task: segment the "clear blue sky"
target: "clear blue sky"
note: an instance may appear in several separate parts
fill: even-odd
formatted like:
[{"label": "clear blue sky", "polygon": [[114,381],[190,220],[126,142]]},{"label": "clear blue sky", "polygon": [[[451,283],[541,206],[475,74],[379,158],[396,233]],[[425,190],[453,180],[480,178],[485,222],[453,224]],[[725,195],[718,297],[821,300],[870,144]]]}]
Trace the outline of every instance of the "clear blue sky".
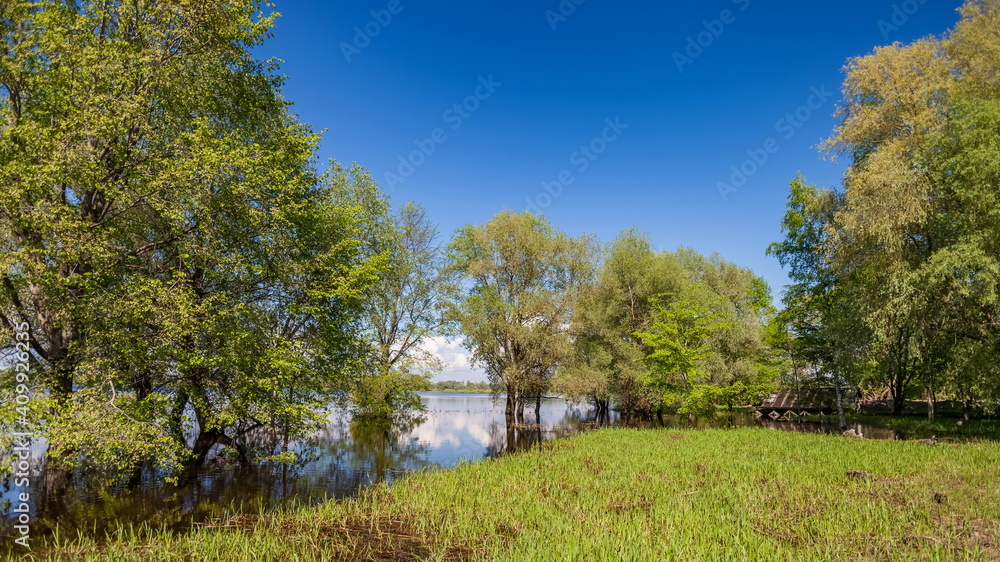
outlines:
[{"label": "clear blue sky", "polygon": [[[554,225],[572,234],[593,233],[605,242],[632,225],[650,234],[657,248],[672,250],[682,245],[750,267],[769,282],[777,300],[787,278],[775,260],[764,255],[768,243],[779,239],[788,181],[799,171],[815,184],[836,186],[843,166],[822,159],[815,146],[832,132],[845,62],[880,45],[942,33],[955,24],[960,0],[846,0],[838,2],[719,0],[680,3],[595,0],[473,2],[422,0],[355,0],[349,3],[277,0],[278,21],[274,36],[255,54],[283,59],[282,73],[289,77],[284,91],[302,120],[326,132],[320,157],[365,166],[385,188],[392,182],[393,203],[421,202],[446,237],[462,224],[484,222],[503,208],[526,209],[529,199],[548,205],[541,209]],[[754,153],[763,164],[747,163],[746,183],[722,199],[719,182],[731,184],[732,166],[741,167]],[[545,182],[559,197],[542,196]],[[401,156],[417,166],[399,168]]]}]

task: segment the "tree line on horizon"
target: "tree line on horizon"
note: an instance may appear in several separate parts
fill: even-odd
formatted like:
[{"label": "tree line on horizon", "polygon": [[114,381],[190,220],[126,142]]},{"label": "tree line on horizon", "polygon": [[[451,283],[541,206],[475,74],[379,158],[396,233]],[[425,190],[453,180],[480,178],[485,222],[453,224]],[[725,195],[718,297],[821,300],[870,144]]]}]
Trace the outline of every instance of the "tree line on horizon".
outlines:
[{"label": "tree line on horizon", "polygon": [[396,207],[362,167],[316,164],[319,135],[290,112],[274,62],[256,60],[249,51],[269,35],[274,20],[256,0],[166,6],[160,3],[40,2],[21,0],[0,4],[0,339],[0,350],[15,350],[17,326],[29,325],[30,402],[20,412],[12,399],[18,373],[4,365],[0,423],[12,429],[25,417],[45,440],[51,466],[132,475],[151,463],[169,475],[202,463],[213,447],[228,447],[242,460],[273,458],[324,423],[331,405],[349,406],[356,415],[387,419],[421,408],[418,395],[442,365],[423,343],[433,337],[460,337],[495,392],[506,394],[505,415],[515,424],[549,392],[638,416],[671,410],[700,415],[753,402],[778,386],[807,377],[892,397],[898,414],[906,398],[958,399],[970,407],[996,405],[1000,391],[993,355],[1000,345],[997,189],[1000,178],[1000,1],[966,2],[960,23],[948,37],[886,47],[849,65],[841,123],[827,147],[852,160],[842,189],[819,189],[796,177],[782,225],[786,238],[768,249],[791,273],[782,311],[774,308],[769,286],[749,269],[687,249],[657,251],[647,235],[631,228],[609,243],[560,231],[540,215],[504,210],[485,223],[466,225],[445,241],[416,202]]},{"label": "tree line on horizon", "polygon": [[492,391],[492,385],[487,381],[466,381],[447,380],[441,381],[430,382],[421,389],[427,391],[456,392],[487,393]]}]

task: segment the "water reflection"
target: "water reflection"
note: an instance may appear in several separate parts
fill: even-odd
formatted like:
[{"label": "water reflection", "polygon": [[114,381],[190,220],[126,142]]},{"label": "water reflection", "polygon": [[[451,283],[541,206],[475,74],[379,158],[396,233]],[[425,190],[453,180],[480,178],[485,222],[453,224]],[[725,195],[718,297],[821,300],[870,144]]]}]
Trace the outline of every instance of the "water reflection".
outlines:
[{"label": "water reflection", "polygon": [[[229,517],[235,512],[277,508],[290,502],[313,503],[332,497],[350,496],[366,485],[393,480],[403,474],[432,466],[450,467],[464,460],[492,457],[533,448],[548,440],[607,425],[692,428],[747,426],[756,425],[783,430],[840,433],[835,425],[812,422],[779,422],[744,414],[723,415],[712,421],[683,416],[662,416],[653,420],[622,419],[617,412],[597,412],[587,407],[572,406],[561,400],[543,400],[538,418],[529,410],[524,425],[507,426],[502,403],[482,394],[426,393],[421,397],[428,410],[422,419],[403,424],[349,422],[343,411],[332,414],[326,427],[308,439],[289,445],[298,458],[291,464],[270,461],[254,466],[234,466],[217,457],[176,485],[165,485],[157,474],[145,473],[138,488],[130,490],[97,491],[84,477],[45,471],[37,465],[32,491],[33,535],[48,533],[58,521],[63,533],[73,533],[78,529],[99,533],[119,523],[145,522],[180,529],[193,523]],[[888,430],[865,427],[865,436],[889,439],[911,437]],[[2,499],[13,500],[20,491],[9,478],[0,482]],[[12,535],[9,506],[4,532]]]}]

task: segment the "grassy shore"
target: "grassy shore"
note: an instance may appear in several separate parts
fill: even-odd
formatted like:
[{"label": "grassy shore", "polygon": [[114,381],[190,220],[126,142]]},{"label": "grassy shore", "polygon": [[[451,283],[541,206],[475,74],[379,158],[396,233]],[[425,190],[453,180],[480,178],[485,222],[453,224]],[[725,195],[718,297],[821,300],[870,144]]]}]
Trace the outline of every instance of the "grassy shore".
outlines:
[{"label": "grassy shore", "polygon": [[[549,443],[542,450],[412,475],[395,485],[374,487],[355,499],[273,515],[240,517],[183,534],[123,530],[103,545],[90,539],[60,537],[34,549],[36,559],[112,560],[396,560],[453,559],[513,560],[1000,560],[1000,444],[990,443],[924,445],[916,442],[854,440],[849,438],[748,428],[735,430],[603,430]],[[871,477],[848,477],[848,470],[865,470]]]}]

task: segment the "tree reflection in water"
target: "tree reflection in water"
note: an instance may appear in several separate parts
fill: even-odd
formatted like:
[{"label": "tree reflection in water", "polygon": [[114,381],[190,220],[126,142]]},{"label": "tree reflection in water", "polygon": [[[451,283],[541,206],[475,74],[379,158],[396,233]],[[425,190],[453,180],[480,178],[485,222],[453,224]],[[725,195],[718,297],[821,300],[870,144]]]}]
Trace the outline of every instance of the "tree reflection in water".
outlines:
[{"label": "tree reflection in water", "polygon": [[353,470],[367,474],[367,484],[371,484],[393,480],[396,474],[417,470],[427,464],[428,446],[411,437],[413,430],[425,421],[423,417],[400,421],[380,420],[357,420],[349,424],[350,439],[345,442]]}]

